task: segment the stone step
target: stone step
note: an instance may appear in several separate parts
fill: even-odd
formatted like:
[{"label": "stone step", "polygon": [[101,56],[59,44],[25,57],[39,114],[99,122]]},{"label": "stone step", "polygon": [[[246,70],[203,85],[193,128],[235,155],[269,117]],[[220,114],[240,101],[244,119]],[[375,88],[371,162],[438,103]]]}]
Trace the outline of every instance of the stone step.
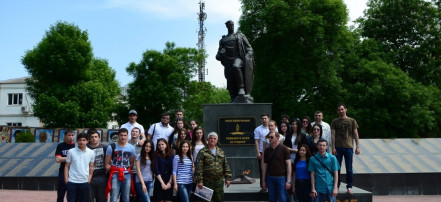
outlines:
[{"label": "stone step", "polygon": [[[229,188],[224,187],[225,194],[224,199],[226,201],[268,201],[268,193],[260,193],[260,185],[259,179],[254,179],[257,181],[251,184],[231,184]],[[337,197],[337,201],[344,202],[372,202],[372,193],[368,191],[355,187],[353,187],[353,194],[347,194],[346,188],[346,184],[342,183]]]}]

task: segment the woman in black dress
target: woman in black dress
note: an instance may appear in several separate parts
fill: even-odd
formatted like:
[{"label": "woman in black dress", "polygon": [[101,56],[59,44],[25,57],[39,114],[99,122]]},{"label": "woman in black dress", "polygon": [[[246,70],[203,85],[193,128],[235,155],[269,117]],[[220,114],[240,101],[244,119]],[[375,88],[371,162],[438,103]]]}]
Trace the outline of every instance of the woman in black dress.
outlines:
[{"label": "woman in black dress", "polygon": [[173,157],[171,154],[171,150],[166,140],[162,138],[157,140],[157,147],[155,161],[156,161],[155,166],[155,171],[156,179],[154,183],[154,190],[153,199],[156,201],[164,201],[162,202],[172,201],[173,194],[172,183],[172,169]]}]

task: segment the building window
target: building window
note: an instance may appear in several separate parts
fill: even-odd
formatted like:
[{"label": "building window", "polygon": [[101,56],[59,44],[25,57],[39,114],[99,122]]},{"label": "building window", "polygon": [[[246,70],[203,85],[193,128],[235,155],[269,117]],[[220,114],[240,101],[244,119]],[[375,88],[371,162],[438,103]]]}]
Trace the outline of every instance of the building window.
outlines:
[{"label": "building window", "polygon": [[22,126],[22,123],[7,123],[7,126]]},{"label": "building window", "polygon": [[14,94],[8,94],[8,105],[22,105],[23,95],[22,93],[18,93]]}]

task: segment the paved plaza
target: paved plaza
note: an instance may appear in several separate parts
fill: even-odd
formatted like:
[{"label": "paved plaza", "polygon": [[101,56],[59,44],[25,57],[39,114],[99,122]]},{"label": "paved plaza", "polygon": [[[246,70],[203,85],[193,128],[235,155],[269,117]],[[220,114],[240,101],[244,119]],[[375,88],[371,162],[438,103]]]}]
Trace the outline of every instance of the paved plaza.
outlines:
[{"label": "paved plaza", "polygon": [[[0,201],[5,202],[52,202],[56,200],[56,191],[39,191],[17,190],[8,190],[0,189]],[[414,202],[418,201],[433,202],[437,202],[441,201],[441,195],[411,196],[373,196],[373,201],[376,202]]]}]

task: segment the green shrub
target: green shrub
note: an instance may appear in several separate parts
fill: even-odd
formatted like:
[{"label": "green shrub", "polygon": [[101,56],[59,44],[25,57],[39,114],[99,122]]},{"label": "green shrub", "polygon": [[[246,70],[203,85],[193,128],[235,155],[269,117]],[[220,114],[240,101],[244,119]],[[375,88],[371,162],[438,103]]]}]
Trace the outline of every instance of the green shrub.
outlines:
[{"label": "green shrub", "polygon": [[15,142],[18,143],[30,143],[35,142],[35,139],[31,132],[27,131],[21,131],[16,137]]}]

